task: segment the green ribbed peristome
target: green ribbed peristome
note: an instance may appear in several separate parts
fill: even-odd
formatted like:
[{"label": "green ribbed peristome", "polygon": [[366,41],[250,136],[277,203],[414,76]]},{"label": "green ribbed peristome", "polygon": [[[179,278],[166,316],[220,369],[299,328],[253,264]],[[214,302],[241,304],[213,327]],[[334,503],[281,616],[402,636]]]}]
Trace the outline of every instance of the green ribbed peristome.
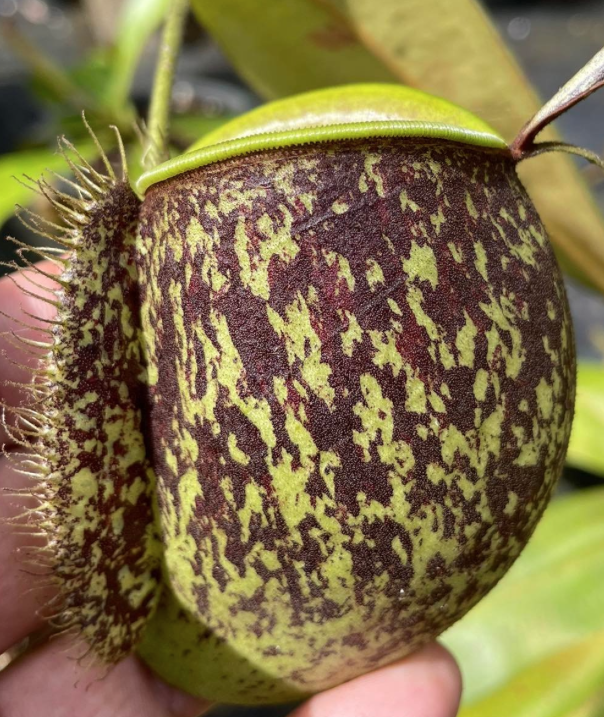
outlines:
[{"label": "green ribbed peristome", "polygon": [[384,138],[391,137],[419,137],[440,139],[478,146],[505,149],[507,145],[501,136],[487,124],[471,113],[445,100],[406,86],[368,83],[322,89],[271,102],[234,119],[204,136],[185,153],[153,168],[139,178],[136,188],[141,196],[152,185],[191,170],[231,158],[252,154],[259,151],[339,140]]}]

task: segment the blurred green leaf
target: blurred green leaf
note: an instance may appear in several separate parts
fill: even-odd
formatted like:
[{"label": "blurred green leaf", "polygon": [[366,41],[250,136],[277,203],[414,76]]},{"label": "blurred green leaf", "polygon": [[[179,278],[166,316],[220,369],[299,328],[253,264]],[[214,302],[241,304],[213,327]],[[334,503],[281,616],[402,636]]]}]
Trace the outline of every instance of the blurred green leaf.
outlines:
[{"label": "blurred green leaf", "polygon": [[571,712],[567,717],[604,717],[604,688],[601,688],[600,691],[590,697],[579,707]]},{"label": "blurred green leaf", "polygon": [[21,151],[0,156],[0,225],[6,221],[14,212],[15,204],[28,204],[32,198],[32,190],[21,184],[16,179],[27,175],[37,179],[46,169],[55,170],[60,169],[64,164],[63,158],[57,153],[47,148],[41,148],[33,150]]},{"label": "blurred green leaf", "polygon": [[567,460],[572,465],[604,477],[604,364],[582,362],[578,364],[577,385],[577,393],[573,425]]},{"label": "blurred green leaf", "polygon": [[498,586],[465,617],[444,634],[443,641],[459,660],[464,678],[466,704],[471,704],[500,687],[520,671],[560,650],[564,649],[604,627],[604,488],[594,488],[561,497],[553,501],[524,552]]},{"label": "blurred green leaf", "polygon": [[591,702],[573,712],[569,717],[604,717],[604,695],[601,695],[597,703]]},{"label": "blurred green leaf", "polygon": [[[28,205],[34,197],[33,191],[18,180],[23,179],[26,175],[36,180],[44,174],[46,170],[67,174],[66,170],[67,166],[61,154],[45,147],[31,150],[25,150],[0,156],[0,226],[13,215],[16,204]],[[91,160],[97,151],[95,146],[88,137],[87,141],[78,141],[78,149],[84,158]]]},{"label": "blurred green leaf", "polygon": [[[0,156],[0,226],[14,214],[16,204],[28,205],[34,197],[32,191],[18,181],[27,175],[36,180],[47,170],[63,173],[66,169],[66,162],[59,153],[47,147],[23,150]],[[183,145],[172,149],[174,154],[184,150],[192,142],[230,119],[228,116],[214,117],[202,117],[190,115],[178,115],[172,120],[173,137]],[[86,159],[93,159],[96,153],[96,148],[91,142],[80,117],[74,117],[69,125],[64,119],[64,129]],[[127,144],[130,175],[133,181],[143,170],[141,163],[142,149],[137,142]],[[103,146],[109,150],[115,142],[115,136],[93,123]]]},{"label": "blurred green leaf", "polygon": [[[274,98],[294,94],[311,89],[354,82],[396,82],[400,80],[396,70],[392,71],[361,42],[346,21],[332,10],[328,3],[317,0],[224,0],[219,3],[202,0],[192,0],[192,8],[204,26],[221,45],[245,80],[265,98]],[[373,8],[380,14],[382,5],[388,5],[393,0],[383,0]]]},{"label": "blurred green leaf", "polygon": [[107,87],[110,80],[111,62],[110,54],[107,50],[101,49],[96,49],[91,52],[80,62],[70,69],[69,75],[74,83],[85,90],[101,102],[104,102],[104,97],[107,92]]},{"label": "blurred green leaf", "polygon": [[0,35],[5,42],[8,49],[18,57],[28,69],[31,74],[33,89],[43,100],[60,105],[66,105],[72,108],[77,106],[79,113],[83,110],[96,111],[95,103],[87,91],[75,83],[67,70],[58,64],[24,33],[14,21],[0,18]]},{"label": "blurred green leaf", "polygon": [[171,119],[171,131],[172,139],[176,140],[184,145],[181,149],[184,150],[200,138],[224,124],[232,119],[232,115],[223,115],[210,117],[193,114],[174,115]]},{"label": "blurred green leaf", "polygon": [[[223,0],[219,3],[202,0],[192,0],[193,9],[204,26],[211,32],[243,76],[263,97],[274,98],[324,86],[367,81],[401,82],[446,98],[483,117],[509,141],[541,106],[535,92],[476,0],[456,0],[453,12],[450,0],[332,0]],[[570,158],[559,154],[542,156],[520,165],[519,170],[550,232],[563,268],[571,275],[604,291],[604,221]],[[557,138],[550,127],[541,135],[544,140]]]},{"label": "blurred green leaf", "polygon": [[[40,100],[51,105],[55,122],[50,134],[59,133],[84,111],[91,124],[117,125],[125,135],[132,134],[132,126],[136,118],[136,112],[128,97],[129,83],[125,89],[125,95],[110,103],[112,90],[115,83],[127,79],[123,72],[128,70],[128,63],[122,65],[124,58],[119,53],[93,47],[78,63],[68,69],[58,64],[20,29],[17,23],[0,19],[0,31],[9,49],[18,56],[31,73],[31,87]],[[137,43],[133,42],[126,46],[131,53]],[[128,26],[127,31],[132,34],[132,28]]]},{"label": "blurred green leaf", "polygon": [[111,61],[110,78],[105,99],[110,107],[115,107],[127,101],[134,75],[142,53],[150,37],[159,26],[163,19],[169,6],[169,0],[127,0],[123,5]]},{"label": "blurred green leaf", "polygon": [[496,691],[483,700],[461,710],[459,717],[572,717],[573,711],[599,692],[604,681],[604,631],[601,631],[580,642],[531,666],[516,676],[502,688]]}]

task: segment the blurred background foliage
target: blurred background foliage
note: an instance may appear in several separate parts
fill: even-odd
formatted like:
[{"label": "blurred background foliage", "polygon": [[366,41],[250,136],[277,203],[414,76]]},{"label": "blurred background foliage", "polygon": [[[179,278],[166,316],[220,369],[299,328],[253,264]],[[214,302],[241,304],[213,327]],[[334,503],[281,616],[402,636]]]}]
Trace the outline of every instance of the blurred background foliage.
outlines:
[{"label": "blurred background foliage", "polygon": [[[169,143],[176,154],[218,124],[270,98],[318,86],[368,80],[404,82],[447,97],[488,120],[509,140],[537,107],[536,92],[546,100],[604,44],[604,6],[601,1],[487,0],[481,4],[471,0],[342,0],[193,0],[195,15],[190,17],[172,98],[173,122]],[[547,225],[565,273],[580,360],[576,416],[565,470],[557,494],[524,554],[492,593],[442,637],[461,664],[465,686],[461,717],[604,717],[604,174],[568,157],[552,157],[520,169]],[[134,121],[146,115],[158,42],[157,30],[170,0],[0,0],[0,237],[11,235],[34,244],[38,241],[14,217],[14,204],[34,204],[37,211],[50,216],[51,208],[12,177],[34,177],[63,167],[56,151],[56,135],[66,134],[93,161],[96,152],[80,121],[81,110],[107,147],[114,141],[107,125],[117,125],[126,141],[132,173],[140,172],[142,152]],[[560,119],[556,126],[566,140],[603,153],[604,94],[603,90]],[[287,714],[286,708],[251,710],[219,708],[215,714],[263,717]],[[11,262],[11,244],[2,240],[0,252],[4,261]]]}]

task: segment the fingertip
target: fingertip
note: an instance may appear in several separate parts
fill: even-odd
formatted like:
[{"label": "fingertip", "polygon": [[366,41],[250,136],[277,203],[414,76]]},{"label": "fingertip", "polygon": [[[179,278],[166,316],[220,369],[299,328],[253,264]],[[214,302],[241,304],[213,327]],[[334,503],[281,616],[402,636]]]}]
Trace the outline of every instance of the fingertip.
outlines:
[{"label": "fingertip", "polygon": [[433,642],[399,664],[403,667],[406,660],[415,660],[417,668],[424,670],[428,679],[424,685],[431,691],[432,696],[437,695],[441,705],[435,705],[435,709],[439,709],[442,711],[426,711],[426,717],[433,715],[440,717],[453,717],[458,713],[462,692],[462,675],[458,664],[452,654],[443,646],[439,643]]},{"label": "fingertip", "polygon": [[54,602],[57,590],[48,572],[37,557],[37,551],[45,545],[43,536],[31,534],[35,531],[32,525],[30,531],[25,520],[17,521],[18,527],[11,522],[31,508],[31,502],[22,495],[11,495],[11,491],[18,491],[28,486],[27,479],[4,457],[0,457],[0,586],[0,655],[32,633],[44,628],[45,620],[41,615],[55,613]]},{"label": "fingertip", "polygon": [[[57,288],[51,278],[37,273],[32,269],[26,269],[17,273],[0,277],[0,405],[9,409],[7,417],[8,423],[12,423],[10,409],[27,401],[27,395],[21,387],[31,382],[31,370],[37,366],[39,359],[32,350],[20,345],[20,339],[47,342],[48,321],[54,318],[57,309],[48,301],[55,300],[52,291]],[[51,262],[45,261],[37,265],[47,274],[57,273],[58,267]],[[0,447],[5,443],[10,443],[10,437],[4,429],[0,419]]]},{"label": "fingertip", "polygon": [[[57,288],[57,284],[51,277],[60,273],[61,269],[58,265],[48,260],[44,260],[30,267],[24,267],[19,271],[0,277],[0,305],[7,314],[17,320],[22,320],[31,314],[38,316],[42,319],[52,318],[56,310],[42,298],[51,298],[52,294]],[[10,327],[11,319],[1,315],[0,324],[4,330]],[[35,297],[36,292],[40,295],[40,299]],[[36,272],[36,267],[40,269],[42,273]]]},{"label": "fingertip", "polygon": [[454,717],[457,713],[461,697],[462,684],[460,671],[452,655],[441,645],[432,643],[410,656],[385,667],[315,696],[295,711],[290,717],[399,717]]}]

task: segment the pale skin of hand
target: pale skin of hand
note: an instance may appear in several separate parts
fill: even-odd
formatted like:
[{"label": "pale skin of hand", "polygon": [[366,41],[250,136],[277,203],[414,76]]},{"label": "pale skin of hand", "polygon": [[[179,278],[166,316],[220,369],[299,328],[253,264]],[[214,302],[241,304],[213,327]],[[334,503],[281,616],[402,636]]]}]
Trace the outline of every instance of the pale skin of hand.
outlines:
[{"label": "pale skin of hand", "polygon": [[[196,717],[204,713],[210,705],[172,688],[153,675],[136,657],[131,656],[110,670],[76,659],[87,649],[68,636],[58,636],[33,649],[0,673],[0,716],[5,717],[74,717]],[[461,691],[461,679],[455,661],[443,647],[434,643],[405,659],[311,698],[293,712],[289,717],[454,717],[457,713]],[[23,564],[20,555],[32,542],[32,538],[21,534],[3,520],[21,512],[22,505],[2,489],[0,498],[0,654],[44,626],[44,620],[39,614],[53,594],[52,587],[41,588],[42,579]],[[34,330],[26,330],[0,314],[0,404],[17,407],[23,398],[18,389],[3,382],[28,382],[28,369],[36,361],[17,349],[7,337],[14,331],[39,341],[45,338]],[[53,319],[54,307],[22,293],[8,277],[0,281],[0,310],[29,324],[34,323],[27,313],[44,319]],[[26,487],[28,479],[18,474],[3,455],[0,459],[0,489]],[[0,444],[11,442],[5,432],[0,428]],[[52,263],[44,262],[42,269],[55,274]],[[36,283],[50,286],[51,282],[36,275]],[[19,277],[20,285],[36,291],[24,278]]]}]

